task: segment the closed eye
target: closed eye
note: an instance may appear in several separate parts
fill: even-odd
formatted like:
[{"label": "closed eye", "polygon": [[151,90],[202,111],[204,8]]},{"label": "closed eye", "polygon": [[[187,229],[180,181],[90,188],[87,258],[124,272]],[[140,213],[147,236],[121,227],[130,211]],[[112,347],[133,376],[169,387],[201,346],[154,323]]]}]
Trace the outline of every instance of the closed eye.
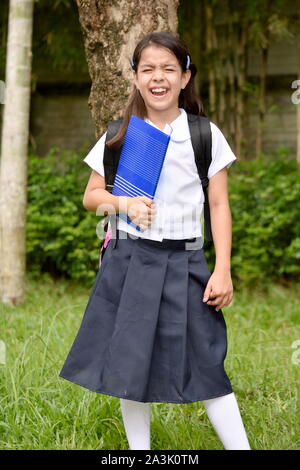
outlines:
[{"label": "closed eye", "polygon": [[[146,69],[142,70],[142,72],[147,72],[152,70],[150,69]],[[174,72],[176,70],[172,69],[166,69],[166,71]]]}]

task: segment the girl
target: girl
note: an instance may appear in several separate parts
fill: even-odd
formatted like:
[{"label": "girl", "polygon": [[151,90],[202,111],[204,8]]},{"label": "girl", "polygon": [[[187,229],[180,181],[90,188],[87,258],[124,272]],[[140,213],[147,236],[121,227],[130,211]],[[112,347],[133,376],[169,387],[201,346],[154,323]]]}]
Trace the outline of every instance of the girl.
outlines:
[{"label": "girl", "polygon": [[233,289],[230,271],[231,219],[227,190],[227,169],[236,159],[220,129],[211,122],[212,140],[212,160],[208,173],[209,182],[208,191],[213,239],[216,253],[214,273],[209,271],[202,246],[192,243],[196,237],[202,237],[200,216],[204,200],[203,191],[195,163],[187,117],[187,113],[205,116],[201,103],[194,90],[195,65],[191,64],[190,55],[178,36],[167,32],[157,32],[146,35],[137,45],[133,55],[134,87],[123,116],[122,125],[117,135],[108,142],[108,146],[120,147],[131,115],[135,115],[170,135],[170,141],[158,184],[154,200],[143,197],[116,197],[105,190],[103,156],[106,134],[102,136],[84,160],[93,169],[83,199],[84,208],[93,211],[105,206],[106,213],[125,212],[144,231],[139,231],[118,217],[116,245],[109,241],[86,308],[81,325],[59,376],[93,391],[120,398],[121,412],[130,449],[150,449],[150,402],[189,403],[202,400],[211,423],[226,449],[250,449],[235,395],[224,367],[227,348],[226,324],[221,309],[232,302]]}]

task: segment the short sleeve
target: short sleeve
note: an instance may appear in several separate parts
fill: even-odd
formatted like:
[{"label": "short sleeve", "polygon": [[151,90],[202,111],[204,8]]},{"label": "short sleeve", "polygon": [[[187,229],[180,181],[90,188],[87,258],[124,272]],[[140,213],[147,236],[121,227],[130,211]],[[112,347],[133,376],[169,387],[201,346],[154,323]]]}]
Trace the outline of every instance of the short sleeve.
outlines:
[{"label": "short sleeve", "polygon": [[225,167],[229,168],[237,159],[237,158],[230,147],[225,137],[219,128],[212,122],[210,122],[212,134],[212,160],[208,170],[208,177],[209,179]]},{"label": "short sleeve", "polygon": [[86,163],[94,170],[102,176],[104,177],[104,167],[103,163],[104,151],[106,135],[107,133],[105,132],[92,148],[87,155],[83,160]]}]

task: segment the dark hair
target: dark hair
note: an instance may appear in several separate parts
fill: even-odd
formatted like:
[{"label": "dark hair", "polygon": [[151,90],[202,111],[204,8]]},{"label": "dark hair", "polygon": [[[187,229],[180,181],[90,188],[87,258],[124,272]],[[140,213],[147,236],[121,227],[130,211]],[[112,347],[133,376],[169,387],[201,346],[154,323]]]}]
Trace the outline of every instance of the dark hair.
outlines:
[{"label": "dark hair", "polygon": [[[183,71],[186,71],[187,55],[190,55],[185,44],[181,40],[178,35],[168,32],[152,32],[143,37],[136,47],[133,54],[133,69],[137,71],[142,52],[146,47],[152,44],[168,48],[176,57]],[[147,116],[147,110],[143,98],[134,84],[134,88],[129,97],[127,104],[123,113],[123,121],[117,134],[107,142],[108,147],[112,148],[116,148],[120,147],[123,141],[131,116],[134,115],[143,119]],[[191,77],[186,87],[180,91],[178,102],[179,108],[184,108],[186,112],[198,115],[207,116],[204,112],[202,103],[195,90],[194,82],[194,78],[197,72],[197,68],[191,61],[189,68],[191,71]]]}]

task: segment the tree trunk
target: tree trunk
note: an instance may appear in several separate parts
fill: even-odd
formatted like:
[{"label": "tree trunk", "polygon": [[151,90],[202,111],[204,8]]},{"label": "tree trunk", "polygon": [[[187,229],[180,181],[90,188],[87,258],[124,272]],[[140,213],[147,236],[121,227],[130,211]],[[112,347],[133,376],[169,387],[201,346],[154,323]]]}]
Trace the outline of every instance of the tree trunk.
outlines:
[{"label": "tree trunk", "polygon": [[[297,149],[297,168],[299,172],[300,170],[300,103],[299,103],[295,106],[297,106]],[[298,43],[298,74],[299,86],[300,84],[300,50],[299,41]],[[298,35],[298,36],[300,40],[300,35]]]},{"label": "tree trunk", "polygon": [[195,78],[195,89],[197,93],[201,98],[201,87],[206,78],[203,72],[203,58],[205,50],[202,43],[205,43],[204,30],[204,22],[202,21],[203,3],[198,0],[190,0],[187,2],[182,1],[179,6],[180,10],[178,16],[181,16],[181,22],[182,22],[180,34],[182,39],[186,43],[191,54],[192,61],[196,66],[198,71]]},{"label": "tree trunk", "polygon": [[245,104],[245,100],[244,93],[243,89],[245,84],[246,78],[246,61],[247,33],[247,26],[246,22],[242,24],[240,28],[238,25],[238,33],[239,39],[237,45],[237,87],[236,94],[237,98],[236,100],[237,104],[236,113],[236,122],[235,145],[235,151],[238,156],[242,157],[242,146],[244,134],[243,133],[244,126]]},{"label": "tree trunk", "polygon": [[266,33],[266,41],[267,45],[262,48],[262,63],[260,75],[260,79],[259,102],[259,111],[257,127],[256,138],[256,158],[260,158],[262,150],[262,138],[265,118],[266,110],[266,91],[267,71],[268,57],[269,47],[269,43],[268,30]]},{"label": "tree trunk", "polygon": [[205,5],[206,27],[206,38],[208,58],[208,74],[209,96],[209,118],[213,121],[217,121],[216,110],[216,79],[214,59],[215,56],[214,51],[214,46],[213,27],[214,29],[213,20],[213,13],[212,6],[208,4]]},{"label": "tree trunk", "polygon": [[26,249],[26,213],[27,191],[27,160],[29,125],[31,65],[32,53],[33,0],[10,0],[8,27],[8,34],[6,64],[5,92],[1,149],[0,184],[0,281],[1,297],[3,302],[14,306],[24,300],[25,284]]},{"label": "tree trunk", "polygon": [[109,120],[120,118],[123,108],[132,88],[132,71],[130,63],[133,52],[137,42],[147,33],[155,31],[168,31],[176,33],[178,25],[177,14],[178,0],[114,0],[107,1],[101,0],[76,0],[79,12],[79,16],[83,34],[87,62],[92,83],[88,104],[96,127],[96,139],[105,132]]},{"label": "tree trunk", "polygon": [[220,55],[219,60],[220,62],[218,76],[221,77],[220,82],[219,98],[218,115],[218,122],[224,131],[227,127],[226,118],[226,88],[227,84],[226,69],[227,59],[228,43],[227,41],[228,37],[223,32],[224,36],[222,39],[222,45],[220,45],[219,53]]},{"label": "tree trunk", "polygon": [[[7,39],[8,17],[8,13],[9,7],[8,2],[7,0],[1,4],[1,13],[2,19],[0,27],[1,29],[0,46],[0,50],[4,51],[5,49],[6,51],[7,43]],[[4,100],[4,94],[5,84],[1,79],[0,84],[0,135],[2,131],[3,113],[3,108]],[[3,78],[4,81],[4,77],[0,77]],[[1,146],[0,149],[1,151]]]},{"label": "tree trunk", "polygon": [[228,33],[230,49],[230,53],[228,59],[228,74],[229,90],[228,95],[229,99],[228,104],[229,117],[228,122],[228,130],[227,135],[230,136],[230,141],[234,142],[236,127],[236,101],[235,78],[235,55],[232,50],[232,48],[235,48],[236,38],[235,31],[234,20],[231,16],[228,21]]}]

